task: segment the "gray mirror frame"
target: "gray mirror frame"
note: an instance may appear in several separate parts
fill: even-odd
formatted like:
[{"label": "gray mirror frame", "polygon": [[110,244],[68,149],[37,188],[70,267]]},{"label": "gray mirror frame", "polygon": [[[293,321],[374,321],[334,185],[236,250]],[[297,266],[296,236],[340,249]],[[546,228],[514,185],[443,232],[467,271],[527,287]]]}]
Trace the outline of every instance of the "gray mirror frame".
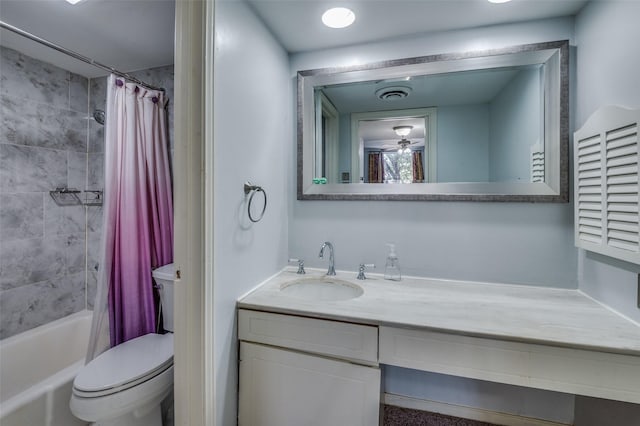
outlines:
[{"label": "gray mirror frame", "polygon": [[[569,44],[568,40],[555,41],[515,46],[499,49],[433,55],[385,61],[355,66],[305,70],[297,72],[297,200],[366,200],[389,201],[470,201],[513,202],[569,202]],[[519,53],[540,51],[554,49],[559,52],[559,83],[555,94],[559,109],[559,114],[545,114],[545,127],[557,124],[557,131],[550,135],[554,138],[557,157],[551,165],[554,171],[553,182],[512,184],[500,183],[432,183],[405,185],[402,193],[393,193],[394,184],[366,184],[369,188],[363,188],[361,183],[304,186],[304,176],[311,166],[313,146],[313,136],[305,138],[305,134],[309,135],[309,123],[305,123],[305,90],[309,93],[309,86],[315,77],[325,77],[347,73],[367,72],[367,79],[372,79],[368,72],[402,66],[418,66],[422,64],[439,65],[433,63],[457,61],[475,58],[479,59]],[[305,152],[305,144],[310,147]]]}]

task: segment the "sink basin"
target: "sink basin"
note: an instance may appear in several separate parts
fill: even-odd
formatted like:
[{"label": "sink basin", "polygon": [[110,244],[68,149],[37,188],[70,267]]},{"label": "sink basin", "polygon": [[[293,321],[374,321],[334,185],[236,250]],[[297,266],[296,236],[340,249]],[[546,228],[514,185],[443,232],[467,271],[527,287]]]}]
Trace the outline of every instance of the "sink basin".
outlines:
[{"label": "sink basin", "polygon": [[314,278],[303,278],[282,284],[280,290],[283,294],[292,297],[306,300],[329,301],[333,301],[353,299],[362,295],[364,291],[359,285],[335,278],[325,276]]}]

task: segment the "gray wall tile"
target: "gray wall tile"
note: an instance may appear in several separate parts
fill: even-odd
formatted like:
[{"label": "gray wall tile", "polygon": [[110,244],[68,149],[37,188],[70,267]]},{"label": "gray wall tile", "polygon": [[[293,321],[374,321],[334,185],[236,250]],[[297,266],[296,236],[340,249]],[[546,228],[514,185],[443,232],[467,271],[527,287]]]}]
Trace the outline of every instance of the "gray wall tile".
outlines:
[{"label": "gray wall tile", "polygon": [[106,99],[107,77],[101,77],[97,78],[90,79],[89,84],[89,110],[92,114],[95,109],[105,110]]},{"label": "gray wall tile", "polygon": [[50,237],[58,235],[62,235],[84,233],[86,228],[85,219],[85,209],[83,205],[65,206],[58,206],[51,197],[47,195],[44,202],[44,230],[45,236]]},{"label": "gray wall tile", "polygon": [[87,304],[90,309],[93,309],[97,288],[98,273],[101,251],[101,232],[93,232],[89,231],[87,234]]},{"label": "gray wall tile", "polygon": [[49,191],[62,186],[84,189],[87,183],[88,97],[88,79],[22,55],[10,49],[0,47],[0,276],[0,339],[63,317],[86,307],[86,215],[84,206],[58,207],[49,195]]},{"label": "gray wall tile", "polygon": [[40,103],[20,98],[3,95],[0,99],[0,109],[2,113],[0,124],[0,141],[12,144],[86,152],[87,142],[87,132],[88,122],[86,113],[75,112],[61,106]]},{"label": "gray wall tile", "polygon": [[87,189],[95,189],[102,190],[104,187],[104,153],[89,153],[88,156],[88,178]]},{"label": "gray wall tile", "polygon": [[89,232],[87,235],[87,266],[89,270],[94,272],[98,270],[101,252],[101,236],[102,236],[100,232]]},{"label": "gray wall tile", "polygon": [[88,110],[88,88],[89,80],[85,77],[72,73],[70,73],[69,98],[69,109],[80,112],[86,115]]},{"label": "gray wall tile", "polygon": [[102,153],[104,150],[104,126],[98,123],[94,120],[90,120],[89,124],[88,151],[90,153]]},{"label": "gray wall tile", "polygon": [[69,108],[69,72],[57,67],[29,57],[9,48],[1,47],[0,52],[0,67],[2,71],[0,77],[0,94],[8,95],[22,99],[28,99],[53,105],[58,105],[62,108]]},{"label": "gray wall tile", "polygon": [[11,194],[4,194],[0,193],[0,239],[3,245],[10,241],[20,239],[25,239],[44,236],[43,193]]},{"label": "gray wall tile", "polygon": [[75,234],[67,235],[62,242],[65,246],[57,246],[58,250],[64,247],[66,252],[65,260],[66,262],[66,273],[69,274],[84,273],[86,269],[86,253],[85,236],[84,232],[79,234]]},{"label": "gray wall tile", "polygon": [[103,220],[103,206],[92,206],[87,208],[87,233],[96,233],[98,236],[98,240],[101,233]]},{"label": "gray wall tile", "polygon": [[87,283],[86,288],[87,296],[87,309],[93,310],[95,305],[95,301],[97,290],[97,282],[98,278],[97,277],[98,271],[94,270],[88,270],[87,277]]},{"label": "gray wall tile", "polygon": [[63,151],[6,144],[0,144],[0,193],[37,192],[47,191],[67,185],[67,153]]},{"label": "gray wall tile", "polygon": [[0,339],[22,332],[82,310],[85,306],[85,273],[78,273],[6,290],[0,291]]},{"label": "gray wall tile", "polygon": [[65,239],[60,238],[52,239],[36,238],[3,242],[0,246],[0,289],[4,290],[51,279],[65,274],[67,262],[64,249]]},{"label": "gray wall tile", "polygon": [[[106,111],[106,97],[107,77],[102,77],[100,78],[95,78],[90,80],[89,85],[89,112],[91,116],[96,109]],[[104,148],[104,125],[101,125],[94,120],[90,120],[89,133],[89,143],[88,152],[91,153],[103,152]]]},{"label": "gray wall tile", "polygon": [[67,151],[67,187],[82,190],[86,189],[87,185],[87,154],[82,152]]}]

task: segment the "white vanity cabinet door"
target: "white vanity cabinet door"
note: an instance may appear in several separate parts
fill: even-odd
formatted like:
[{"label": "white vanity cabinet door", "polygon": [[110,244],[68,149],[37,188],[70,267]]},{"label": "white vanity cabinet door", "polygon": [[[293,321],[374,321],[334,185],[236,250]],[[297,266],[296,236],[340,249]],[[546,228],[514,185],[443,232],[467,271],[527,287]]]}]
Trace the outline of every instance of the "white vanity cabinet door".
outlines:
[{"label": "white vanity cabinet door", "polygon": [[360,426],[378,425],[381,375],[379,368],[356,365],[350,363],[252,343],[241,342],[240,349],[239,420],[239,426],[335,426],[339,425]]}]

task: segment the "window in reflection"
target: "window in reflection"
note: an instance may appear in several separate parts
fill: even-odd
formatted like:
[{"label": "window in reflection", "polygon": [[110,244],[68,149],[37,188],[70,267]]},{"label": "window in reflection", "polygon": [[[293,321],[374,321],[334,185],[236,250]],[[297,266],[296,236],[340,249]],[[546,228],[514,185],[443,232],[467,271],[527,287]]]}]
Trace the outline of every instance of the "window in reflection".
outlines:
[{"label": "window in reflection", "polygon": [[367,164],[368,166],[365,182],[370,183],[419,183],[424,182],[425,171],[423,157],[423,150],[411,150],[406,148],[402,150],[388,152],[376,151],[369,151]]}]

